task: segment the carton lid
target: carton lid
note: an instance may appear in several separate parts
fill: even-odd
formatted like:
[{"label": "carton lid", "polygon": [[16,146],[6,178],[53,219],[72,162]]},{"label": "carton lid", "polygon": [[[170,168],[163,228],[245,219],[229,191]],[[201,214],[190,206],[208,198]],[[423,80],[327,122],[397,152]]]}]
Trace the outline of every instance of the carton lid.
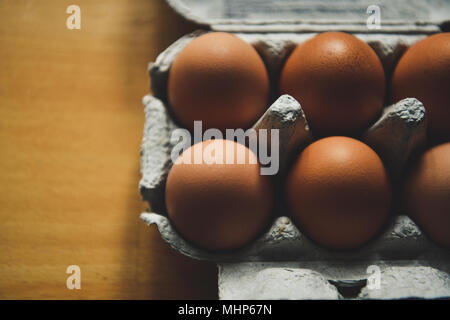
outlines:
[{"label": "carton lid", "polygon": [[[431,33],[440,31],[440,26],[450,22],[450,0],[166,0],[173,9],[186,18],[197,23],[210,26],[212,30],[235,32],[317,32],[328,30],[336,30],[353,32],[390,33]],[[380,28],[375,28],[374,21],[380,21]],[[368,28],[367,22],[373,27]]]}]

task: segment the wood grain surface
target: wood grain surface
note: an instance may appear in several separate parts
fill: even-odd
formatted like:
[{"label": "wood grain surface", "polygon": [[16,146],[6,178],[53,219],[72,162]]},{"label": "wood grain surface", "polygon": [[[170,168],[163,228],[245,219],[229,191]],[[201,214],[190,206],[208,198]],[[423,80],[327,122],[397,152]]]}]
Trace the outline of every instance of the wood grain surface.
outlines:
[{"label": "wood grain surface", "polygon": [[[148,228],[137,216],[148,207],[141,200],[138,190],[139,172],[139,152],[144,120],[141,97],[150,91],[146,64],[179,37],[197,28],[174,13],[163,0],[27,0],[1,0],[0,6],[0,191],[0,299],[176,299],[217,298],[217,271],[215,265],[191,260],[176,253],[161,239],[155,227]],[[76,3],[81,9],[81,30],[69,30],[66,26],[66,7]],[[66,268],[70,265],[79,265],[81,269],[81,290],[69,290],[66,286]]]}]

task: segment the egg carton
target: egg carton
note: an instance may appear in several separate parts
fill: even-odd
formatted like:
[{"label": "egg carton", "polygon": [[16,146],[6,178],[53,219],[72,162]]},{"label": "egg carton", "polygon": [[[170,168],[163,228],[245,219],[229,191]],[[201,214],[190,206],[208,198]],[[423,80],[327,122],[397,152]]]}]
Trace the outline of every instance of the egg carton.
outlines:
[{"label": "egg carton", "polygon": [[[173,227],[167,215],[164,200],[165,181],[172,164],[170,153],[177,142],[171,140],[172,131],[180,127],[171,115],[167,100],[167,84],[170,67],[179,52],[192,40],[208,31],[198,30],[179,39],[158,56],[155,62],[148,64],[153,95],[143,97],[146,118],[141,151],[141,179],[139,186],[142,198],[150,203],[153,212],[142,213],[140,218],[150,225],[155,224],[164,240],[176,250],[191,258],[217,262],[219,271],[219,299],[389,299],[415,297],[424,298],[450,298],[450,252],[430,241],[410,218],[404,214],[400,206],[395,205],[395,212],[378,237],[361,247],[350,251],[332,251],[317,245],[299,231],[289,218],[283,207],[277,207],[274,222],[262,236],[240,249],[230,252],[212,252],[196,247],[181,237]],[[346,25],[343,21],[353,21],[348,16],[342,21],[317,23],[301,19],[277,21],[287,13],[281,9],[269,17],[262,4],[269,5],[270,1],[258,1],[253,11],[243,10],[253,16],[236,19],[234,11],[241,7],[243,1],[210,1],[206,9],[199,0],[172,0],[168,3],[188,18],[209,25],[212,30],[232,32],[255,48],[266,65],[271,83],[271,105],[252,128],[257,129],[280,129],[280,177],[284,174],[294,153],[315,141],[305,115],[299,102],[289,95],[278,96],[276,84],[283,64],[296,45],[327,29],[347,31],[369,44],[380,58],[387,78],[401,55],[412,44],[432,33],[440,30],[435,20],[417,22],[412,25],[401,23],[392,18],[386,27],[373,33],[356,20]],[[426,106],[414,98],[409,98],[384,107],[381,116],[358,138],[370,146],[380,155],[392,179],[395,191],[400,181],[402,171],[411,155],[426,144]],[[368,269],[378,270],[381,283],[375,290],[370,284],[372,278]],[[365,1],[340,1],[350,7]],[[202,20],[191,12],[200,13],[209,18]],[[432,19],[438,19],[440,14],[448,12],[448,6]],[[356,16],[356,9],[348,11]],[[328,11],[323,7],[313,9]],[[421,6],[413,0],[412,5]],[[276,184],[282,183],[279,178]]]}]

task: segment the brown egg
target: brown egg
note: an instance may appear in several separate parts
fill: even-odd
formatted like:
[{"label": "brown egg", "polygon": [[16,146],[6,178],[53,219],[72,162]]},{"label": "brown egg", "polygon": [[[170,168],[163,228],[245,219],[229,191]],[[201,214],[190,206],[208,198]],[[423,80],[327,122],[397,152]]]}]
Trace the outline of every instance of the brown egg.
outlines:
[{"label": "brown egg", "polygon": [[[195,145],[181,154],[170,171],[167,180],[165,197],[168,214],[175,227],[183,237],[200,247],[211,250],[222,250],[233,249],[243,246],[261,233],[270,221],[271,212],[273,203],[273,192],[270,177],[260,175],[260,168],[255,154],[243,145],[227,140],[209,140]],[[208,164],[205,160],[200,164],[194,164],[194,155],[208,154],[212,147],[224,150],[222,154],[216,153],[223,163]],[[237,154],[244,155],[246,160],[243,164],[237,164]],[[232,164],[227,164],[227,157],[234,160]]]},{"label": "brown egg", "polygon": [[179,54],[171,67],[168,84],[168,96],[170,105],[175,116],[179,123],[189,129],[193,129],[193,120],[203,120],[203,128],[217,128],[221,130],[228,128],[246,128],[251,127],[267,108],[269,96],[269,80],[266,68],[261,58],[253,47],[235,35],[221,32],[213,32],[200,36],[188,44]]},{"label": "brown egg", "polygon": [[421,101],[424,105],[427,113],[429,134],[431,139],[450,139],[450,32],[430,36],[418,42],[409,48],[399,61],[394,71],[391,82],[391,102],[396,102],[404,98],[413,97]]},{"label": "brown egg", "polygon": [[372,149],[360,141],[346,137],[329,137],[317,141],[305,148],[296,161],[289,174],[286,187],[287,204],[295,224],[313,240],[324,246],[335,249],[349,249],[362,245],[373,237],[379,232],[386,220],[390,211],[391,195],[391,187],[386,171],[380,158]]},{"label": "brown egg", "polygon": [[383,67],[378,57],[370,46],[352,35],[339,32],[327,32],[318,35],[307,41],[297,46],[288,59],[281,73],[280,86],[280,94],[289,94],[298,100],[304,110],[312,131],[315,136],[338,135],[345,135],[357,133],[369,125],[377,116],[382,108],[385,92],[385,79]]},{"label": "brown egg", "polygon": [[411,169],[406,179],[403,198],[407,211],[411,217],[423,230],[432,240],[439,244],[450,248],[450,142],[430,148],[421,155]]}]

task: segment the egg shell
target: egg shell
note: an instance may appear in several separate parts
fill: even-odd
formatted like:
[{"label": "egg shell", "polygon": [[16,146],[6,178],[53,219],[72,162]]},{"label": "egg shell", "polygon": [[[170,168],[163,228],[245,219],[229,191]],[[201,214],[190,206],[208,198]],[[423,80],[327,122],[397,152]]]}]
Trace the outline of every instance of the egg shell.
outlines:
[{"label": "egg shell", "polygon": [[405,182],[403,197],[406,209],[409,214],[433,241],[450,249],[450,141],[430,148],[420,155],[410,170]]},{"label": "egg shell", "polygon": [[446,32],[430,36],[418,42],[409,48],[406,52],[400,59],[393,73],[391,81],[391,101],[395,102],[403,98],[412,97],[416,98],[422,102],[427,110],[428,122],[428,129],[431,140],[450,140],[450,33]]},{"label": "egg shell", "polygon": [[246,42],[232,34],[220,32],[213,32],[199,36],[191,42],[178,54],[170,70],[168,84],[168,94],[170,106],[175,117],[182,126],[192,130],[194,120],[203,120],[203,128],[217,128],[221,130],[236,128],[248,128],[262,115],[268,106],[269,98],[269,77],[263,61],[254,48]]},{"label": "egg shell", "polygon": [[370,147],[359,141],[348,137],[329,137],[317,141],[305,148],[295,162],[288,176],[286,186],[286,200],[293,219],[297,226],[316,242],[330,248],[337,249],[348,249],[357,247],[365,243],[378,233],[389,215],[391,198],[391,188],[388,176],[381,160],[378,156]]},{"label": "egg shell", "polygon": [[324,32],[297,46],[287,60],[281,73],[280,82],[280,94],[290,94],[299,101],[306,115],[314,136],[346,135],[359,133],[371,123],[379,114],[382,108],[385,94],[385,79],[383,67],[380,60],[374,51],[364,42],[352,35],[340,32]]},{"label": "egg shell", "polygon": [[[260,166],[257,161],[256,155],[245,146],[228,140],[221,140],[217,139],[198,143],[183,152],[170,171],[167,180],[165,197],[168,214],[176,228],[186,239],[203,248],[211,250],[227,250],[239,248],[252,240],[265,229],[270,221],[273,202],[273,192],[270,178],[260,174]],[[193,162],[196,155],[201,159],[202,153],[207,154],[215,148],[223,151],[217,159],[222,159],[223,164],[214,163],[210,164],[204,160],[197,164]],[[246,158],[244,163],[238,163],[238,153]],[[226,163],[229,156],[234,157],[233,163]],[[233,149],[234,155],[229,153]]]}]

